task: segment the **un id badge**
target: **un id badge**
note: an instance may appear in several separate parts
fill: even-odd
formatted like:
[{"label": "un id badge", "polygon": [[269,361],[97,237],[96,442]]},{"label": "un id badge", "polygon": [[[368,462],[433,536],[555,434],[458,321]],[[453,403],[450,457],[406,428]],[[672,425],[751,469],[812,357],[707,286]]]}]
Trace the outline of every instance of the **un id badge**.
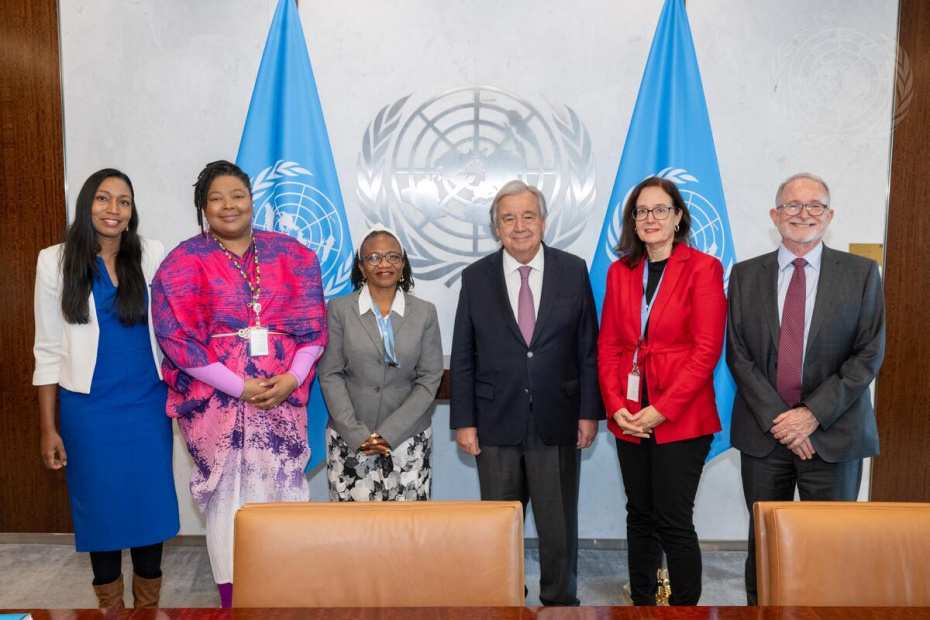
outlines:
[{"label": "un id badge", "polygon": [[269,351],[268,336],[268,329],[263,327],[253,327],[249,329],[250,351],[250,356],[263,356],[268,355]]},{"label": "un id badge", "polygon": [[640,370],[637,364],[634,363],[633,368],[628,376],[626,399],[632,401],[639,402],[640,398]]}]

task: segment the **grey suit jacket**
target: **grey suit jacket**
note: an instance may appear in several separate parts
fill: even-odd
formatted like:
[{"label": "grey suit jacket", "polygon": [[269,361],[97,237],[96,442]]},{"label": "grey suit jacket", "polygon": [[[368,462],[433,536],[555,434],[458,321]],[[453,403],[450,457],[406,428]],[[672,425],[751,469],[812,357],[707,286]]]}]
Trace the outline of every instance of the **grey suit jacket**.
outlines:
[{"label": "grey suit jacket", "polygon": [[433,304],[406,294],[405,317],[392,312],[391,318],[399,367],[391,367],[384,362],[384,349],[376,319],[371,311],[360,317],[358,307],[359,292],[329,300],[327,307],[329,342],[317,368],[320,384],[330,415],[329,423],[351,448],[356,449],[377,431],[392,448],[429,427],[431,407],[443,373],[443,355],[437,313]]},{"label": "grey suit jacket", "polygon": [[[818,420],[819,426],[809,438],[816,451],[826,462],[840,462],[876,455],[879,451],[877,428],[869,388],[883,361],[885,314],[881,278],[875,261],[824,247],[818,288],[805,354],[802,383],[802,401]],[[776,364],[780,325],[777,307],[777,251],[739,263],[734,267],[729,281],[728,306],[727,362],[737,386],[731,425],[731,444],[742,452],[755,457],[766,457],[779,443],[770,432],[774,418],[794,405],[783,401],[776,391]]]}]

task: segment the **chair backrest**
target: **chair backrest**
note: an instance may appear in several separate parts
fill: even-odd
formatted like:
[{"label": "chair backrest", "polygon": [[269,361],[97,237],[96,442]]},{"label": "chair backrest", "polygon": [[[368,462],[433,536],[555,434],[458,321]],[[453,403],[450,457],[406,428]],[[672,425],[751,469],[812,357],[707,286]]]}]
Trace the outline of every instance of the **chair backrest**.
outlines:
[{"label": "chair backrest", "polygon": [[300,503],[248,504],[238,511],[235,520],[234,570],[234,607],[343,607],[520,606],[524,605],[524,558],[522,505],[518,502],[432,501],[418,502]]},{"label": "chair backrest", "polygon": [[759,601],[760,605],[787,606],[930,606],[930,504],[866,502],[757,502],[754,507],[754,513]]}]

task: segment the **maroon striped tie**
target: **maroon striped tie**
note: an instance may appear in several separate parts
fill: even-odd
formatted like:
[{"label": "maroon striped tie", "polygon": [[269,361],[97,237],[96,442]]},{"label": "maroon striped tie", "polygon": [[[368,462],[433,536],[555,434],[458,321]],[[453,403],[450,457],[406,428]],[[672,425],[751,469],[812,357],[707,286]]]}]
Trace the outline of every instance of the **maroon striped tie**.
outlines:
[{"label": "maroon striped tie", "polygon": [[784,303],[778,347],[776,386],[778,393],[785,402],[792,407],[801,401],[802,391],[802,376],[803,346],[805,322],[806,279],[805,268],[807,261],[801,257],[791,261],[795,269],[788,287]]}]

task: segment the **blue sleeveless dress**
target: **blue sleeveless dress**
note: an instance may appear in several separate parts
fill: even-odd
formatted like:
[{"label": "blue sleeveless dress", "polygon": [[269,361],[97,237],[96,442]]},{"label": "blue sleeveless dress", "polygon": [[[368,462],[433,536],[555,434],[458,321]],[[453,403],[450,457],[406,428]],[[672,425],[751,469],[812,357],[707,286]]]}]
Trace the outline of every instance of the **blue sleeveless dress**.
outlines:
[{"label": "blue sleeveless dress", "polygon": [[166,414],[167,387],[158,377],[150,343],[148,327],[145,323],[127,327],[120,322],[114,307],[116,290],[102,261],[98,256],[98,274],[92,286],[100,332],[96,364],[90,394],[82,394],[59,388],[60,430],[68,461],[66,471],[75,532],[77,551],[109,551],[154,544],[172,538],[179,530],[179,514],[172,470],[172,425]]}]

